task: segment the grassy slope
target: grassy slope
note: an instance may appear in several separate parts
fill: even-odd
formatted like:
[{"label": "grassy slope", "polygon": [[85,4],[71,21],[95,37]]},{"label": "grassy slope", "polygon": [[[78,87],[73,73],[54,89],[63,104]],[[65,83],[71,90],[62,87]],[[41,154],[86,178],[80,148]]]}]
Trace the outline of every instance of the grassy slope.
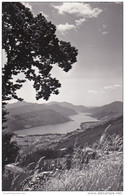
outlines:
[{"label": "grassy slope", "polygon": [[50,148],[57,149],[72,147],[74,146],[75,142],[77,142],[77,146],[85,147],[84,146],[87,142],[90,146],[91,145],[98,140],[99,140],[106,127],[110,124],[111,124],[111,126],[108,131],[110,135],[116,134],[115,135],[119,134],[121,137],[123,134],[123,120],[122,116],[119,117],[115,119],[112,119],[107,122],[99,122],[99,124],[95,125],[92,126],[94,127],[88,128],[85,132],[83,128],[80,133],[79,131],[74,131],[69,133],[65,135],[65,134],[60,135],[60,134],[41,135],[22,137],[17,137],[16,140],[18,144],[23,146],[23,150],[25,150],[25,147],[28,151],[27,145],[29,145],[29,148],[34,150],[37,148],[41,148],[41,149],[49,147]]},{"label": "grassy slope", "polygon": [[60,148],[60,149],[64,147],[73,147],[76,141],[78,146],[84,147],[85,144],[91,145],[98,140],[99,140],[102,134],[106,128],[107,127],[111,124],[111,126],[108,130],[109,135],[118,134],[121,136],[123,135],[123,116],[120,116],[120,117],[112,119],[108,120],[110,121],[103,122],[100,124],[92,128],[88,128],[87,130],[74,135],[71,133],[68,137],[61,141],[57,144],[56,148]]},{"label": "grassy slope", "polygon": [[[19,174],[16,180],[16,176],[15,179],[11,176],[11,181],[7,175],[3,177],[3,189],[4,191],[8,190],[9,191],[8,185],[10,185],[12,191],[18,190],[19,191],[75,191],[122,191],[123,189],[123,153],[118,151],[109,152],[109,154],[106,154],[99,150],[99,157],[95,159],[90,159],[88,164],[81,164],[77,158],[73,159],[72,160],[71,166],[70,170],[64,169],[59,169],[42,172],[39,168],[26,173],[27,174]],[[48,161],[50,166],[54,163],[54,162],[53,158]],[[39,160],[35,165],[35,167],[40,165],[41,163]],[[65,159],[63,163],[63,158],[60,158],[61,162],[65,165]],[[73,163],[74,161],[75,159],[75,164]],[[12,180],[12,184],[11,186],[11,182]]]},{"label": "grassy slope", "polygon": [[[40,149],[35,152],[30,151],[28,155],[22,159],[18,165],[19,167],[21,166],[24,170],[28,170],[26,168],[30,163],[35,162],[35,169],[33,168],[26,172],[27,173],[17,175],[17,179],[12,177],[10,180],[9,176],[5,174],[3,177],[3,188],[6,192],[7,186],[10,191],[10,185],[14,191],[18,189],[18,191],[22,190],[35,191],[123,191],[123,153],[121,148],[122,140],[122,121],[123,123],[122,116],[118,118],[110,120],[98,126],[94,127],[95,133],[97,130],[97,134],[95,137],[99,134],[99,139],[103,134],[106,127],[110,124],[112,124],[107,133],[110,135],[116,134],[117,139],[115,137],[112,141],[112,145],[107,142],[108,150],[102,146],[95,149],[97,154],[95,159],[89,159],[88,163],[82,163],[81,158],[81,153],[79,153],[78,145],[82,147],[84,146],[85,142],[83,142],[83,139],[91,138],[92,139],[90,143],[91,145],[94,141],[91,134],[93,129],[89,129],[85,132],[79,133],[71,136],[66,140],[63,139],[56,145],[57,149],[51,150],[40,150]],[[68,171],[66,165],[67,164],[69,157],[64,156],[64,163],[62,157],[60,156],[59,149],[61,147],[67,147],[73,145],[78,135],[77,146],[74,147],[74,152],[70,153],[70,157],[71,167]],[[63,164],[64,168],[58,169],[56,167],[59,161]],[[46,157],[45,161],[39,161],[44,156]],[[117,145],[119,149],[115,149],[114,145]],[[45,175],[44,174],[42,167],[44,167]],[[23,182],[23,187],[19,185]],[[113,145],[113,151],[110,150]],[[46,168],[47,161],[49,163]],[[117,137],[118,133],[120,137]],[[53,169],[52,167],[53,163],[54,165]],[[14,184],[12,187],[12,183]],[[48,168],[51,167],[52,169]]]},{"label": "grassy slope", "polygon": [[79,168],[73,168],[69,170],[66,170],[62,172],[59,172],[56,174],[46,182],[44,186],[39,185],[37,190],[50,191],[122,191],[123,189],[123,183],[122,166],[123,158],[122,153],[116,152],[112,152],[112,153],[108,155],[104,155],[100,158],[96,160],[91,160],[89,164],[81,169],[80,171]]}]

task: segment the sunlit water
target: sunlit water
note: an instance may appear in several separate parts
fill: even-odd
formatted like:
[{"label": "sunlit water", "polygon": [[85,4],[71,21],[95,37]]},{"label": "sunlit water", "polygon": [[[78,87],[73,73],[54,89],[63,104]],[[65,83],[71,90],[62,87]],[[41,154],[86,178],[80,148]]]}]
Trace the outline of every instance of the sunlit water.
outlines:
[{"label": "sunlit water", "polygon": [[47,134],[51,133],[55,134],[53,133],[66,134],[68,132],[74,131],[75,130],[79,128],[80,128],[80,124],[83,122],[93,121],[97,121],[97,119],[95,118],[93,118],[89,116],[87,116],[87,113],[80,113],[76,115],[74,115],[69,117],[72,121],[64,123],[57,124],[51,125],[42,126],[30,128],[29,129],[25,129],[17,131],[15,131],[16,134],[21,135],[28,135],[43,134]]}]

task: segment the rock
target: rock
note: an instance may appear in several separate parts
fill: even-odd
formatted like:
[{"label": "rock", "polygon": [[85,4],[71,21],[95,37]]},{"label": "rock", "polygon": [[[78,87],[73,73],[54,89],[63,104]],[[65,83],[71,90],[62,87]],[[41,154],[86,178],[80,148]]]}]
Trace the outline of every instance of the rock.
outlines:
[{"label": "rock", "polygon": [[19,167],[12,163],[13,164],[9,164],[5,165],[5,171],[10,171],[14,173],[25,173],[25,170]]}]

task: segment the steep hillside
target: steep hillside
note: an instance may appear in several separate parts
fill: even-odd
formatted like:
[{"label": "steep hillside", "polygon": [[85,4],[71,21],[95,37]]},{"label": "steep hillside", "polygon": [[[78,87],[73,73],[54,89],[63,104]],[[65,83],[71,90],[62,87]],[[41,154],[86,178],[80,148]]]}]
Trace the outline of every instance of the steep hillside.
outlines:
[{"label": "steep hillside", "polygon": [[17,114],[9,116],[9,118],[7,122],[8,128],[9,129],[13,131],[34,127],[45,125],[51,124],[55,124],[62,123],[70,121],[70,119],[53,110],[52,110],[46,109],[48,110],[38,110],[33,112],[29,112]]},{"label": "steep hillside", "polygon": [[69,108],[64,107],[60,105],[56,104],[48,105],[50,104],[41,104],[33,103],[29,103],[22,101],[24,102],[18,102],[13,104],[9,104],[7,107],[8,110],[10,115],[15,115],[22,114],[28,112],[32,112],[40,110],[50,110],[50,109],[60,113],[61,114],[66,117],[68,116],[77,114],[77,112]]},{"label": "steep hillside", "polygon": [[73,147],[75,143],[76,142],[78,146],[84,147],[83,146],[86,144],[91,145],[98,140],[99,140],[102,134],[106,128],[110,125],[111,125],[108,130],[108,134],[110,135],[114,135],[112,134],[123,136],[123,116],[120,116],[120,117],[108,120],[108,121],[103,122],[99,122],[99,124],[95,125],[92,127],[86,129],[86,132],[83,128],[83,131],[79,132],[72,132],[67,134],[67,136],[56,145],[56,148],[60,148],[60,149],[64,147]]},{"label": "steep hillside", "polygon": [[101,107],[90,108],[89,111],[91,114],[92,112],[92,116],[97,118],[100,119],[108,119],[114,117],[119,116],[123,114],[123,103],[118,101],[114,102],[113,102],[110,104],[105,105]]},{"label": "steep hillside", "polygon": [[[101,131],[102,133],[99,137],[99,141],[95,139],[95,145],[92,146],[93,143],[91,139],[89,146],[84,144],[84,140],[85,134],[75,134],[75,138],[76,145],[72,144],[71,139],[74,133],[70,133],[68,140],[66,140],[64,135],[49,135],[37,136],[37,139],[33,136],[29,138],[31,144],[25,142],[25,148],[30,149],[25,151],[23,156],[22,150],[17,163],[12,163],[5,166],[5,174],[3,171],[2,180],[2,190],[5,191],[104,191],[108,192],[115,191],[123,191],[123,153],[122,122],[122,116],[116,119],[108,121],[106,123],[98,125],[99,126],[98,130],[91,128],[94,130]],[[108,130],[108,134],[109,136],[105,138],[103,144],[101,144],[100,139],[104,135],[102,129],[105,125],[105,127],[110,124],[112,126]],[[50,144],[45,146],[45,142],[48,143],[48,141],[53,142],[55,138],[56,147],[52,149]],[[42,148],[38,148],[38,144],[37,147],[35,142],[43,144]],[[106,139],[109,137],[112,138],[111,141]],[[92,134],[89,128],[87,131]],[[34,150],[35,146],[36,146],[36,150]],[[26,136],[24,139],[27,140]]]},{"label": "steep hillside", "polygon": [[23,102],[18,102],[16,103],[7,105],[8,112],[9,110],[7,125],[9,130],[10,129],[15,131],[17,130],[29,128],[34,127],[43,126],[41,125],[55,124],[62,123],[70,121],[69,116],[77,114],[77,112],[69,108],[67,108],[57,104],[51,104],[53,105],[46,104],[28,103],[29,102],[21,101]]}]

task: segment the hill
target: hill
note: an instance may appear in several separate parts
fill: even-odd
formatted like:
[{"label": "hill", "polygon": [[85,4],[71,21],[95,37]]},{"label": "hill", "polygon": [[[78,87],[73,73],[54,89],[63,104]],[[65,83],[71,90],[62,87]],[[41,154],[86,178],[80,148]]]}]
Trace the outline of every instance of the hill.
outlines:
[{"label": "hill", "polygon": [[91,113],[93,114],[90,116],[96,117],[98,119],[108,119],[110,118],[119,116],[123,114],[123,103],[119,101],[114,101],[116,102],[113,102],[110,104],[105,105],[100,107],[90,108],[89,111]]},{"label": "hill", "polygon": [[60,113],[66,117],[69,116],[77,114],[77,112],[71,108],[69,108],[65,106],[57,104],[53,104],[49,105],[47,103],[46,107],[48,107],[48,108]]},{"label": "hill", "polygon": [[9,129],[16,130],[45,125],[52,124],[62,123],[70,121],[69,116],[77,114],[79,112],[84,112],[88,113],[92,116],[100,120],[105,120],[116,117],[120,116],[123,112],[123,103],[121,102],[115,102],[99,107],[88,108],[84,106],[80,105],[74,105],[70,103],[66,102],[52,102],[44,104],[30,103],[24,101],[11,104],[7,105],[7,108],[9,112],[8,119],[9,119],[7,123]]},{"label": "hill", "polygon": [[67,108],[57,104],[51,104],[53,105],[46,104],[28,103],[29,102],[21,101],[23,102],[18,102],[13,104],[9,104],[8,103],[7,108],[9,112],[7,124],[8,128],[14,131],[23,129],[35,127],[52,124],[57,124],[66,122],[70,121],[69,116],[77,114],[77,112],[69,108]]},{"label": "hill", "polygon": [[38,110],[31,112],[22,113],[9,116],[9,118],[7,122],[8,129],[15,131],[18,130],[29,128],[45,125],[51,124],[55,124],[67,122],[71,120],[71,119],[68,118],[60,114],[60,113],[53,110],[52,110],[46,109],[48,110]]},{"label": "hill", "polygon": [[73,147],[76,142],[77,144],[77,146],[84,147],[85,144],[91,145],[96,142],[96,141],[100,139],[101,135],[103,134],[105,129],[110,125],[111,125],[109,129],[108,130],[108,134],[112,136],[113,135],[118,135],[123,136],[123,116],[119,116],[119,117],[108,120],[104,122],[100,122],[95,125],[88,127],[90,128],[85,129],[81,129],[81,131],[76,131],[68,133],[67,136],[56,145],[53,147],[59,148],[57,149],[61,148],[60,149],[64,147],[68,148],[69,147]]},{"label": "hill", "polygon": [[18,101],[18,102],[10,104],[7,104],[7,109],[10,109],[24,106],[31,105],[32,105],[32,103],[24,101]]},{"label": "hill", "polygon": [[64,102],[51,102],[47,104],[50,105],[54,105],[54,104],[62,106],[76,111],[77,112],[87,112],[88,110],[88,108],[82,105],[73,105],[72,103]]},{"label": "hill", "polygon": [[77,114],[77,112],[69,108],[56,104],[48,105],[50,104],[44,104],[30,103],[23,101],[22,102],[18,102],[13,104],[9,104],[8,103],[7,108],[9,112],[9,115],[15,115],[22,114],[24,113],[37,111],[42,110],[50,110],[50,109],[60,113],[61,114],[66,117],[68,116]]},{"label": "hill", "polygon": [[[53,140],[54,142],[53,135],[49,135],[50,137],[51,144],[49,144],[47,148],[43,144],[43,148],[38,148],[34,150],[36,142],[29,145],[29,151],[23,153],[19,157],[16,163],[9,164],[5,166],[5,175],[3,172],[2,183],[2,190],[4,191],[8,190],[9,191],[107,191],[123,191],[123,128],[123,118],[121,115],[120,117],[109,120],[105,122],[101,122],[94,127],[86,129],[86,131],[77,134],[77,131],[70,133],[65,136],[60,135],[54,135],[56,139],[60,136],[60,141],[55,140],[55,146],[53,149],[50,146],[54,145]],[[39,141],[42,144],[49,141],[47,138],[48,135],[42,135]],[[100,142],[102,137],[104,133],[105,128],[110,125],[111,125],[107,132],[107,136],[104,138],[104,143]],[[28,150],[28,145],[27,141],[25,146]],[[29,140],[31,141],[31,135]],[[85,143],[87,142],[89,146]]]}]

